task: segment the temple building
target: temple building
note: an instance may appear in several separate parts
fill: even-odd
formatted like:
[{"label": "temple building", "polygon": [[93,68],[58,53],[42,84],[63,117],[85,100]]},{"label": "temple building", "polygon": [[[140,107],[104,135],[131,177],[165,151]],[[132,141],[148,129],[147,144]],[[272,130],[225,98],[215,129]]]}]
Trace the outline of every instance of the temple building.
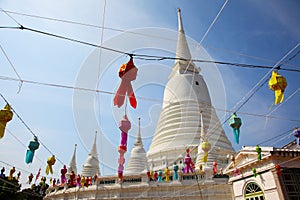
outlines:
[{"label": "temple building", "polygon": [[233,160],[229,163],[224,172],[225,174],[229,175],[229,184],[232,184],[233,194],[233,199],[238,200],[249,200],[280,199],[300,199],[300,160],[299,162],[300,154],[300,146],[296,144],[295,140],[290,143],[280,148],[270,147],[259,147],[261,151],[260,159],[255,146],[246,146],[237,152]]},{"label": "temple building", "polygon": [[[135,143],[121,182],[117,175],[104,176],[100,175],[99,163],[96,145],[96,136],[90,153],[83,167],[82,175],[88,177],[98,175],[94,182],[88,186],[68,188],[67,184],[50,187],[47,191],[46,200],[59,199],[63,200],[72,199],[170,199],[174,200],[185,199],[193,200],[206,199],[212,200],[241,199],[251,200],[278,199],[299,199],[300,171],[299,159],[300,152],[299,147],[294,142],[281,148],[269,147],[260,147],[262,159],[258,160],[256,147],[244,147],[236,154],[221,125],[211,101],[209,92],[200,68],[193,63],[184,31],[180,11],[178,9],[178,37],[175,62],[165,88],[162,109],[153,139],[147,154],[143,146],[140,128],[140,119]],[[186,149],[190,149],[190,157],[195,164],[195,168],[192,172],[186,173],[182,171],[184,160],[187,155]],[[70,166],[73,170],[76,166],[75,155],[76,148]],[[149,172],[161,172],[159,179]],[[209,148],[204,151],[203,144],[209,144]],[[213,169],[213,162],[218,163],[218,168]],[[163,172],[168,166],[169,174]],[[202,158],[207,154],[207,162]],[[229,155],[232,155],[232,161],[229,160]],[[175,171],[177,163],[179,170]],[[203,168],[199,169],[200,163]],[[255,178],[253,172],[257,173]]]}]

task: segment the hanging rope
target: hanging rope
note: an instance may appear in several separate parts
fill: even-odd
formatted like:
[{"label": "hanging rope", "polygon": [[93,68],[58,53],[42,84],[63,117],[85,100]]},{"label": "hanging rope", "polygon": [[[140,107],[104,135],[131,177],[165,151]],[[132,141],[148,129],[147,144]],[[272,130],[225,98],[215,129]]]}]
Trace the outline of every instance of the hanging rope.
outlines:
[{"label": "hanging rope", "polygon": [[[99,60],[98,71],[98,75],[97,79],[99,82],[100,78],[101,67],[102,55],[102,50],[100,47],[99,52],[100,50],[99,55]],[[106,5],[106,0],[104,0],[103,12],[102,17],[102,27],[104,27],[105,21]],[[99,116],[101,112],[100,109],[100,97],[97,92],[95,92],[96,98],[96,99],[98,102],[98,110]],[[101,30],[101,34],[100,45],[101,46],[103,45],[104,31],[106,29],[102,28]],[[102,148],[102,144],[101,146],[101,150],[100,155],[101,159],[101,163],[103,163]],[[97,86],[97,90],[99,90],[99,85],[100,85],[98,82]],[[102,168],[104,174],[104,167],[103,169]],[[101,134],[100,132],[100,136],[101,138]],[[99,118],[100,120],[100,115]],[[102,140],[101,141],[102,143]]]},{"label": "hanging rope", "polygon": [[19,93],[21,89],[22,85],[23,82],[21,77],[14,66],[12,62],[9,58],[7,54],[1,44],[0,46],[1,50],[6,58],[10,65],[14,71],[19,80],[19,89],[17,93]]}]

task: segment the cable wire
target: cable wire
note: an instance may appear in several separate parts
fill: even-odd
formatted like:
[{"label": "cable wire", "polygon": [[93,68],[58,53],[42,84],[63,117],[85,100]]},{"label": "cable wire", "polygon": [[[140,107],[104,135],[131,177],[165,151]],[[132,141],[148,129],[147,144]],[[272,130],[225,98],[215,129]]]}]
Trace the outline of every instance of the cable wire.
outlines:
[{"label": "cable wire", "polygon": [[17,72],[15,67],[14,66],[12,62],[9,58],[7,54],[1,44],[0,43],[0,47],[2,52],[7,60],[14,71],[16,75],[20,81],[20,83],[22,79],[18,72]]},{"label": "cable wire", "polygon": [[264,144],[273,140],[277,139],[278,137],[282,137],[281,136],[286,134],[294,130],[292,129],[289,130],[284,132],[274,137],[274,136],[271,137],[257,144],[259,145]]},{"label": "cable wire", "polygon": [[269,114],[270,115],[277,110],[287,102],[296,94],[300,91],[300,87],[294,91],[290,96],[286,98],[284,102],[283,102],[274,109],[267,114],[266,116],[268,119]]},{"label": "cable wire", "polygon": [[7,54],[1,44],[0,43],[0,47],[2,52],[7,60],[14,71],[19,80],[19,89],[17,93],[19,93],[21,89],[22,83],[22,79],[21,77],[14,66],[12,62],[9,58]]},{"label": "cable wire", "polygon": [[219,17],[221,13],[227,4],[229,0],[226,0],[218,13],[211,24],[210,25],[209,27],[202,38],[199,43],[201,45],[203,41],[206,37],[209,32],[215,23],[216,21]]},{"label": "cable wire", "polygon": [[[126,30],[109,27],[90,24],[73,21],[60,19],[57,18],[45,17],[42,16],[29,14],[12,11],[6,10],[1,9],[2,12],[18,15],[34,18],[45,19],[45,20],[54,21],[71,24],[84,26],[89,27],[97,28],[102,29],[110,30],[120,32],[133,34],[146,36],[149,37],[162,39],[167,40],[172,40],[172,39],[160,36],[155,36],[150,34],[140,33],[135,32]],[[206,48],[208,48],[225,52],[235,54],[241,56],[247,57],[258,60],[270,62],[274,62],[274,61],[267,59],[240,53],[241,52],[237,52],[230,50],[218,48],[209,45],[205,45]],[[289,64],[286,65],[290,66],[300,68],[300,66],[296,66]],[[18,27],[0,27],[1,28],[17,28],[18,30]]]},{"label": "cable wire", "polygon": [[32,173],[28,171],[20,168],[16,167],[15,166],[8,163],[0,160],[0,162],[8,166],[15,167],[17,170],[25,172],[29,174]]},{"label": "cable wire", "polygon": [[[192,62],[207,63],[212,63],[222,65],[227,65],[240,67],[249,68],[275,69],[274,68],[274,67],[262,65],[256,65],[240,63],[236,63],[219,61],[208,60],[196,59],[188,59],[176,57],[162,56],[155,55],[143,54],[130,53],[115,49],[83,41],[63,36],[43,31],[22,26],[18,27],[0,27],[0,28],[25,30],[57,38],[62,39],[81,44],[114,52],[130,56],[132,56],[136,59],[147,60],[155,60],[159,61],[164,60],[179,60]],[[282,70],[294,72],[300,72],[300,70],[288,68],[281,68],[280,66],[280,70]]]},{"label": "cable wire", "polygon": [[21,24],[7,12],[1,8],[0,9],[2,12],[3,12],[17,24],[20,26],[21,26]]}]

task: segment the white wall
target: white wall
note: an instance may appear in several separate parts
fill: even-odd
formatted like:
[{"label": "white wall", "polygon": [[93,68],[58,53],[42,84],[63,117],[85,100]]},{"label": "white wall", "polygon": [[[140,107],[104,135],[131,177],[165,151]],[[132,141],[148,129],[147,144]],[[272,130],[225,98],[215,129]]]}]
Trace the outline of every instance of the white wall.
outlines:
[{"label": "white wall", "polygon": [[246,186],[249,182],[254,182],[258,184],[260,186],[264,193],[266,200],[270,199],[271,200],[279,200],[279,195],[277,190],[275,181],[272,172],[268,171],[266,173],[260,174],[255,178],[253,176],[240,180],[233,182],[233,187],[234,195],[236,200],[244,199],[244,190]]}]

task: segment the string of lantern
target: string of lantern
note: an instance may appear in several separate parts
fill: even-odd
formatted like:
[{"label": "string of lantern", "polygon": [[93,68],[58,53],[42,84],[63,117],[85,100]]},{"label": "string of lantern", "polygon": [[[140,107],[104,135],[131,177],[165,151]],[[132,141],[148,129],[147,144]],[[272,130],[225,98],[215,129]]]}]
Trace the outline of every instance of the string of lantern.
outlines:
[{"label": "string of lantern", "polygon": [[[18,167],[15,165],[10,164],[2,160],[0,160],[0,163],[2,163],[3,168],[5,164],[7,167],[11,167],[11,169],[14,168],[17,170],[18,170],[27,174],[31,174],[37,177],[36,178],[37,181],[40,176],[40,173],[39,172],[35,173],[33,173],[23,168]],[[48,176],[47,176],[43,176],[49,179],[53,178]],[[59,176],[57,175],[59,174],[55,173],[56,176]],[[27,182],[31,182],[30,180]],[[29,176],[28,178],[30,179]]]},{"label": "string of lantern", "polygon": [[[94,92],[111,95],[116,95],[116,92],[112,92],[103,90],[92,89],[79,87],[65,85],[53,83],[49,83],[36,81],[30,80],[24,80],[23,78],[22,82],[37,85],[42,85],[48,87],[54,87],[66,89],[80,90],[85,91]],[[300,122],[300,119],[291,119],[283,117],[277,116],[254,113],[239,111],[240,114],[252,116],[267,118],[273,119],[284,120],[294,122]],[[153,102],[164,103],[171,102],[169,101],[140,96],[136,96],[137,99],[149,101]],[[212,105],[207,104],[206,105],[204,101],[201,102],[204,103],[206,107],[211,107],[219,111],[230,113],[232,113],[235,111],[231,110],[223,109],[211,106]],[[19,81],[18,79],[11,77],[4,76],[0,76],[0,80],[9,81]]]},{"label": "string of lantern", "polygon": [[[6,127],[6,131],[15,139],[26,149],[28,148],[16,135],[11,132],[13,131],[11,131],[7,128]],[[41,159],[36,156],[34,157],[37,158],[43,165],[44,163]],[[27,156],[26,155],[26,159],[27,161]],[[27,162],[25,163],[29,164]]]},{"label": "string of lantern", "polygon": [[[7,100],[2,94],[1,92],[0,94],[1,98],[5,101],[7,105],[6,106],[4,109],[5,109],[14,113],[21,122],[26,128],[34,137],[34,141],[32,141],[36,144],[29,144],[29,150],[31,155],[29,156],[31,160],[31,156],[33,159],[34,151],[38,148],[39,144],[38,143],[40,143],[52,156],[51,155],[52,160],[51,160],[53,164],[56,162],[53,163],[53,157],[54,155],[46,145],[39,140],[39,142],[37,140],[38,137],[37,136],[32,130],[25,122],[21,117],[15,110]],[[58,158],[57,159],[61,164],[65,164]],[[5,115],[6,116],[7,116],[6,112]],[[12,114],[11,114],[11,118],[12,118]],[[4,135],[4,132],[3,133]]]},{"label": "string of lantern", "polygon": [[[242,122],[240,118],[236,116],[236,114],[254,95],[258,90],[264,86],[264,84],[268,82],[267,77],[270,72],[272,72],[272,76],[269,80],[269,88],[274,91],[275,97],[274,105],[278,104],[282,102],[284,97],[284,91],[287,85],[286,78],[278,74],[278,69],[275,68],[277,68],[281,66],[281,65],[290,61],[296,57],[299,53],[300,51],[298,51],[293,55],[287,59],[286,58],[294,51],[300,46],[300,43],[298,43],[279,60],[272,68],[272,69],[267,72],[265,76],[263,76],[261,80],[238,102],[236,104],[233,108],[237,107],[234,112],[232,116],[227,118],[222,124],[223,125],[229,120],[230,120],[229,125],[233,128],[235,136],[235,137],[239,137],[239,130],[238,130],[240,127]],[[218,127],[217,123],[210,131],[209,135],[213,134],[213,131]]]}]

